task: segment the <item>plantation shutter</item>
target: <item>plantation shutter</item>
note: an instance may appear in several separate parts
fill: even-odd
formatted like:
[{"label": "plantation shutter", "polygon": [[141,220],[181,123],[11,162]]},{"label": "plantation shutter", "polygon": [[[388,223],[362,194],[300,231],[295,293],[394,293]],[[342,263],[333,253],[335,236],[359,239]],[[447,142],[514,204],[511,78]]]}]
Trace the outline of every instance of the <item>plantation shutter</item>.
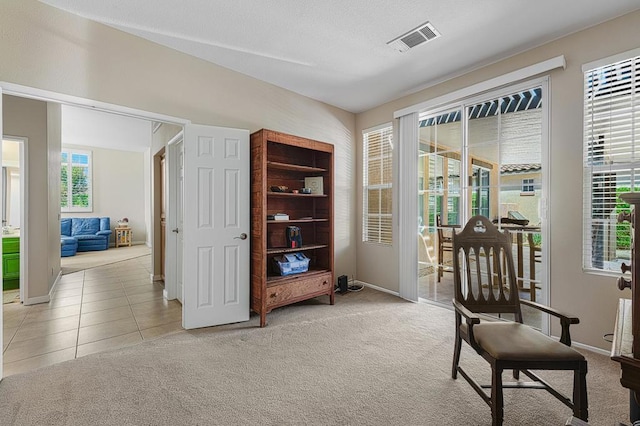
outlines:
[{"label": "plantation shutter", "polygon": [[633,51],[625,59],[618,57],[602,61],[596,66],[584,66],[584,73],[584,212],[583,265],[586,270],[620,272],[621,263],[630,257],[630,224],[617,224],[617,215],[622,211],[629,211],[629,206],[617,197],[622,193],[640,190],[639,180],[640,164],[640,81],[640,51]]},{"label": "plantation shutter", "polygon": [[363,133],[364,148],[363,183],[363,241],[388,245],[392,245],[392,153],[393,149],[392,138],[392,126],[388,125],[382,128],[369,131]]}]

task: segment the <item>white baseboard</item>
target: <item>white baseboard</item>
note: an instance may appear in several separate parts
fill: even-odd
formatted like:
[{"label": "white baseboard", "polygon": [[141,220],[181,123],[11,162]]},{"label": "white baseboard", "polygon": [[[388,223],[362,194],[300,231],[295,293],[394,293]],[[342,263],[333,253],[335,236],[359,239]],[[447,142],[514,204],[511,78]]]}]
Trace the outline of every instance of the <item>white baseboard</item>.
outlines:
[{"label": "white baseboard", "polygon": [[381,287],[362,281],[358,280],[354,280],[354,283],[360,284],[378,291],[384,292],[395,296],[400,297],[398,292],[394,291]]},{"label": "white baseboard", "polygon": [[588,350],[592,352],[604,355],[609,356],[611,355],[611,351],[608,351],[603,349],[588,345],[577,342],[572,342],[572,346],[583,349]]},{"label": "white baseboard", "polygon": [[31,305],[45,303],[49,303],[50,301],[50,296],[48,293],[47,295],[43,296],[25,299],[23,302],[23,305]]}]

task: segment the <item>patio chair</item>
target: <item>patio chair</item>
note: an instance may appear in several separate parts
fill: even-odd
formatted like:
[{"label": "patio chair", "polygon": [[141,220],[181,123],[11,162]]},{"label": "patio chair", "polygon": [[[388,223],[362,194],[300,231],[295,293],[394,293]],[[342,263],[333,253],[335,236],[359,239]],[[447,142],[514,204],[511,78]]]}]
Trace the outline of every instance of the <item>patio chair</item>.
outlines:
[{"label": "patio chair", "polygon": [[450,235],[449,233],[445,234],[440,215],[438,214],[436,217],[436,224],[438,243],[438,266],[437,281],[440,282],[443,275],[444,269],[444,252],[452,252],[452,239],[451,235],[455,232],[452,228]]},{"label": "patio chair", "polygon": [[[529,388],[544,389],[573,410],[573,415],[586,421],[588,417],[586,380],[587,362],[583,355],[571,348],[570,325],[580,323],[578,318],[563,314],[551,308],[519,298],[516,276],[508,232],[502,233],[484,216],[473,216],[460,233],[453,233],[453,256],[455,296],[453,303],[455,310],[455,339],[452,374],[454,380],[459,372],[490,407],[494,426],[503,425],[503,388]],[[559,318],[562,328],[562,335],[559,342],[522,323],[521,304],[527,305]],[[491,386],[479,385],[459,364],[463,339],[491,365]],[[529,370],[573,370],[573,399],[568,398]],[[502,374],[504,370],[513,370],[514,381],[503,383]],[[519,380],[520,371],[534,382],[523,382]],[[508,322],[500,317],[509,313],[514,319]],[[502,263],[506,264],[506,280],[503,280]],[[491,388],[490,396],[482,388]]]},{"label": "patio chair", "polygon": [[529,274],[530,282],[529,284],[530,300],[534,302],[536,301],[536,289],[541,289],[535,284],[536,274],[536,263],[542,263],[542,250],[540,246],[534,241],[534,237],[535,233],[531,232],[527,232],[527,236],[529,248],[529,267],[530,271]]}]

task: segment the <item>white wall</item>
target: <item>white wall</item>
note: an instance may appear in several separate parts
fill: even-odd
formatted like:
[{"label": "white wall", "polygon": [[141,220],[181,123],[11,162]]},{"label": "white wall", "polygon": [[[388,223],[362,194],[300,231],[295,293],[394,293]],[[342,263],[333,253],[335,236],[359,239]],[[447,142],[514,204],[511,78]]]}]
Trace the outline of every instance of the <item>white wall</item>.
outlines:
[{"label": "white wall", "polygon": [[[146,198],[145,186],[146,182],[145,169],[145,153],[124,151],[77,145],[67,145],[63,137],[62,149],[77,149],[92,152],[92,170],[93,212],[81,213],[62,213],[62,217],[110,217],[112,230],[117,225],[117,221],[125,217],[129,219],[129,225],[133,231],[133,244],[145,244],[147,239],[147,217],[145,209]],[[110,243],[114,243],[115,232],[111,234]]]},{"label": "white wall", "polygon": [[[0,16],[2,64],[0,68],[0,81],[8,82],[191,120],[193,123],[248,129],[252,132],[263,127],[335,144],[335,255],[336,275],[355,275],[355,176],[356,157],[354,131],[355,118],[353,114],[139,38],[48,6],[35,0],[3,2]],[[45,196],[45,189],[36,196]]]},{"label": "white wall", "polygon": [[[573,328],[572,335],[575,341],[602,348],[610,348],[601,336],[613,330],[618,298],[631,296],[629,291],[621,292],[615,287],[615,278],[584,273],[582,269],[582,206],[583,85],[582,64],[636,48],[640,39],[640,10],[563,38],[462,76],[418,92],[357,115],[356,120],[356,134],[358,138],[358,176],[361,172],[361,130],[393,120],[393,112],[559,55],[565,55],[568,67],[550,72],[550,108],[551,112],[550,159],[549,175],[551,180],[549,207],[550,251],[550,304],[580,317],[581,324]],[[357,243],[358,278],[397,291],[398,262],[397,257],[397,246],[385,250]],[[363,209],[359,202],[358,211]],[[560,334],[554,327],[554,333]]]}]

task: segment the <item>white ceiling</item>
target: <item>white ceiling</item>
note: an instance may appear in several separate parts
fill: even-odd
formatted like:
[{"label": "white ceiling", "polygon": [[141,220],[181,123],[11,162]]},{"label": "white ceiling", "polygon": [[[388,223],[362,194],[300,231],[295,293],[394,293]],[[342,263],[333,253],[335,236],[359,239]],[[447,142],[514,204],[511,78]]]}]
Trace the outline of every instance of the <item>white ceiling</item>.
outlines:
[{"label": "white ceiling", "polygon": [[88,108],[62,105],[62,145],[78,145],[117,150],[143,152],[150,148],[152,136],[152,122],[127,116],[98,111]]},{"label": "white ceiling", "polygon": [[[428,86],[568,34],[640,8],[639,0],[481,0],[401,0],[327,0],[323,1],[281,0],[262,1],[244,0],[40,0],[50,5],[105,24],[352,112],[360,112]],[[403,53],[391,49],[386,43],[429,20],[441,34],[439,38]]]}]

